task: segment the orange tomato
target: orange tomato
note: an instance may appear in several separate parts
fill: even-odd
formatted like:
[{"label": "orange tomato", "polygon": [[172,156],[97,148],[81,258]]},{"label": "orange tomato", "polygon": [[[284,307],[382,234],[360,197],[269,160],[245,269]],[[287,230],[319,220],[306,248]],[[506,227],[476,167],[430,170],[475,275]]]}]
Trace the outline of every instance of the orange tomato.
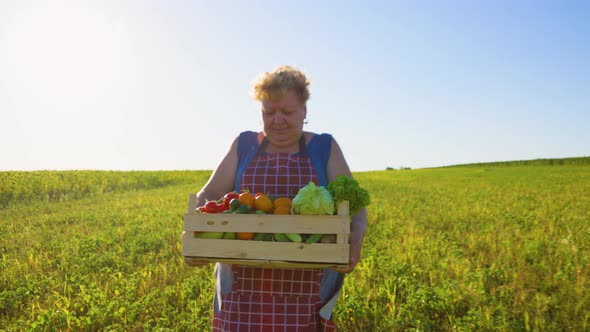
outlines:
[{"label": "orange tomato", "polygon": [[264,194],[260,194],[255,197],[255,206],[256,210],[259,210],[264,212],[267,213],[271,212],[273,209],[273,204],[269,197],[268,196]]},{"label": "orange tomato", "polygon": [[289,206],[284,205],[280,205],[274,209],[273,214],[284,215],[286,215],[291,214],[291,210]]},{"label": "orange tomato", "polygon": [[273,206],[275,209],[280,206],[286,206],[290,208],[291,206],[291,201],[289,198],[285,197],[280,197],[282,198],[278,198],[273,201]]},{"label": "orange tomato", "polygon": [[238,199],[241,205],[246,205],[251,209],[253,209],[255,206],[255,199],[253,195],[248,192],[243,192],[239,195]]},{"label": "orange tomato", "polygon": [[236,233],[237,238],[241,240],[250,240],[255,237],[255,233],[245,232],[240,232]]}]

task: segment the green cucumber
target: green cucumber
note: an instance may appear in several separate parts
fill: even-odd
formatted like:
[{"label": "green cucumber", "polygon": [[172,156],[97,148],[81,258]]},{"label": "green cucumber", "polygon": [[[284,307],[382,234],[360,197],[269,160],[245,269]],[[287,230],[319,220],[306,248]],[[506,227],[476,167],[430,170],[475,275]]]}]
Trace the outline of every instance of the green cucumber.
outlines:
[{"label": "green cucumber", "polygon": [[227,232],[223,235],[223,239],[236,239],[236,233],[234,232]]},{"label": "green cucumber", "polygon": [[301,243],[302,239],[300,235],[295,233],[275,233],[274,235],[275,241],[280,242],[292,242]]},{"label": "green cucumber", "polygon": [[253,240],[256,241],[264,241],[264,240],[266,233],[258,233],[254,236]]},{"label": "green cucumber", "polygon": [[224,232],[196,232],[194,236],[194,237],[199,238],[216,239],[220,239],[224,236]]},{"label": "green cucumber", "polygon": [[289,238],[284,234],[280,233],[275,233],[274,236],[275,241],[280,242],[290,242]]},{"label": "green cucumber", "polygon": [[302,242],[302,238],[300,234],[292,233],[286,233],[285,236],[292,242],[300,243]]},{"label": "green cucumber", "polygon": [[322,237],[322,234],[310,234],[305,241],[305,243],[312,244],[310,243],[315,243],[319,242]]},{"label": "green cucumber", "polygon": [[251,212],[250,208],[246,205],[242,205],[231,213],[236,214],[247,214]]}]

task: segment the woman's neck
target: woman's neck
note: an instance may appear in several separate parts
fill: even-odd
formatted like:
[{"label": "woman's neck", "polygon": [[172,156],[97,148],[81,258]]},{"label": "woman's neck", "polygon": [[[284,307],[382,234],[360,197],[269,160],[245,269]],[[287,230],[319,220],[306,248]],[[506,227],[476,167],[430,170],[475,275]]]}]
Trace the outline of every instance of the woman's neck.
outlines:
[{"label": "woman's neck", "polygon": [[266,152],[271,153],[277,152],[288,153],[293,154],[299,152],[299,145],[298,143],[287,146],[284,146],[278,147],[269,142],[265,150]]},{"label": "woman's neck", "polygon": [[[288,144],[280,145],[274,145],[271,140],[267,139],[267,144],[264,150],[269,153],[278,152],[294,154],[295,153],[300,152],[300,139],[298,139],[294,142]],[[306,132],[302,132],[301,136],[303,136],[305,140],[306,145],[309,140],[309,138],[312,134]]]}]

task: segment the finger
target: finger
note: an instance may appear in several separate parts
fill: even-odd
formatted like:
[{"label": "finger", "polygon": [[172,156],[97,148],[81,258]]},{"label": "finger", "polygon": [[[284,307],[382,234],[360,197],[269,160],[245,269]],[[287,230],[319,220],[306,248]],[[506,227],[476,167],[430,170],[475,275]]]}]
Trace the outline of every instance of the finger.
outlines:
[{"label": "finger", "polygon": [[354,268],[354,266],[351,266],[349,263],[349,266],[345,267],[334,268],[335,271],[342,273],[350,273]]}]

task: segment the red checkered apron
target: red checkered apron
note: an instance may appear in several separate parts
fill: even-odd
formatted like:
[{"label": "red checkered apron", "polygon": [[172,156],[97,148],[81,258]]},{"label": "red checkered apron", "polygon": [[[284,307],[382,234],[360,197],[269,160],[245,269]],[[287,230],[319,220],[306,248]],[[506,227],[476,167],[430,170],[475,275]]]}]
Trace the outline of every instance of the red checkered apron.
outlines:
[{"label": "red checkered apron", "polygon": [[[335,326],[332,321],[327,321],[319,315],[320,308],[326,303],[319,298],[321,280],[323,275],[323,269],[270,269],[232,265],[233,281],[232,291],[228,294],[221,294],[221,312],[214,312],[213,323],[213,331],[335,331]],[[240,188],[253,192],[263,192],[278,197],[294,197],[299,189],[311,181],[318,182],[312,163],[305,153],[305,142],[302,136],[300,143],[300,155],[281,153],[264,154],[265,140],[261,143],[258,154],[254,156],[245,171]]]}]

